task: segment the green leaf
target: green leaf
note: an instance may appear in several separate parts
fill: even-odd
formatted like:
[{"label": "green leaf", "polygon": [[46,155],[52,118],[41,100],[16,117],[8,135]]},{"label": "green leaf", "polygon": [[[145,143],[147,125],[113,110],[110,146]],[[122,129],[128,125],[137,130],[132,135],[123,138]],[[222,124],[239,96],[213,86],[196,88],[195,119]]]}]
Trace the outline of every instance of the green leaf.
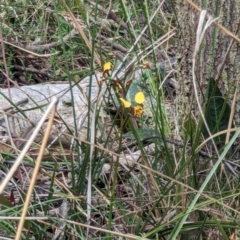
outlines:
[{"label": "green leaf", "polygon": [[[157,131],[153,129],[135,129],[136,132],[141,140],[143,140],[143,139],[152,137],[157,136],[161,136],[161,134]],[[132,132],[129,132],[123,135],[125,138],[129,138],[130,139],[135,140],[136,138]]]},{"label": "green leaf", "polygon": [[[214,134],[223,130],[227,129],[230,115],[231,109],[227,102],[227,99],[224,99],[220,90],[217,85],[217,84],[213,78],[210,78],[208,82],[208,86],[207,91],[205,96],[204,111],[204,115],[209,128],[209,129],[213,135]],[[215,137],[215,142],[218,143],[223,143],[225,140],[226,134],[224,134],[217,137]],[[202,132],[205,138],[209,137],[209,135],[205,126],[204,124],[203,127]]]},{"label": "green leaf", "polygon": [[184,129],[185,135],[186,137],[190,137],[192,140],[195,136],[196,132],[196,125],[194,120],[191,116],[191,114],[189,114],[184,122]]},{"label": "green leaf", "polygon": [[139,82],[136,80],[134,80],[130,86],[126,94],[126,99],[130,102],[132,106],[136,105],[135,99],[135,95],[142,90],[141,89],[139,86]]}]

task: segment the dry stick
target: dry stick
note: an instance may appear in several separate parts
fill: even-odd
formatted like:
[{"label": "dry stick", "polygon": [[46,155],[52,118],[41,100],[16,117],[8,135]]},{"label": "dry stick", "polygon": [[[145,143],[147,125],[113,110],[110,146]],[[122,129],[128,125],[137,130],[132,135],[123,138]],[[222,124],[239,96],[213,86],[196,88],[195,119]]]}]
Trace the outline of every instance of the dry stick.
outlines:
[{"label": "dry stick", "polygon": [[36,163],[30,184],[26,198],[24,206],[22,213],[21,219],[19,223],[15,240],[19,240],[21,236],[22,229],[24,224],[26,215],[27,213],[28,207],[32,193],[37,177],[41,163],[42,158],[44,153],[45,147],[47,143],[51,130],[56,110],[58,99],[54,97],[49,107],[46,112],[50,111],[51,109],[51,115],[48,121],[47,127],[44,136],[43,140]]},{"label": "dry stick", "polygon": [[120,18],[111,10],[109,11],[107,10],[98,3],[96,2],[90,1],[92,0],[87,0],[87,2],[88,2],[95,7],[97,4],[97,8],[101,11],[106,15],[107,15],[108,18],[114,20],[117,24],[121,24],[120,25],[123,29],[128,31],[128,27],[126,23]]},{"label": "dry stick", "polygon": [[[93,51],[92,46],[90,42],[86,36],[81,25],[80,25],[75,17],[67,5],[64,0],[62,0],[62,2],[64,6],[70,15],[75,25],[82,37],[90,51],[91,52]],[[98,65],[101,66],[101,61],[97,53],[94,50],[93,55],[94,53],[94,58]]]},{"label": "dry stick", "polygon": [[4,43],[20,50],[24,52],[26,52],[34,56],[39,57],[47,57],[47,58],[58,54],[60,52],[56,52],[51,54],[39,54],[28,50],[24,48],[11,43],[4,40],[0,38],[0,41]]},{"label": "dry stick", "polygon": [[76,29],[73,29],[72,31],[65,36],[63,38],[61,42],[61,40],[55,42],[47,43],[49,44],[37,45],[30,45],[25,46],[19,43],[14,43],[17,44],[18,44],[18,46],[13,44],[11,44],[7,42],[3,41],[6,44],[8,44],[14,47],[19,48],[19,49],[27,52],[30,53],[35,56],[42,57],[47,57],[58,54],[58,52],[54,53],[55,54],[50,54],[40,55],[36,53],[29,51],[34,51],[36,50],[41,51],[48,50],[52,48],[57,47],[61,45],[62,45],[62,41],[64,42],[68,41],[69,39],[73,37],[79,33]]},{"label": "dry stick", "polygon": [[117,43],[111,38],[105,37],[106,36],[101,36],[101,40],[105,42],[109,45],[111,46],[112,45],[114,49],[118,50],[123,53],[127,53],[128,51],[128,49]]},{"label": "dry stick", "polygon": [[52,74],[49,73],[44,70],[39,70],[32,68],[22,66],[18,65],[12,65],[12,68],[19,70],[20,70],[24,71],[38,74],[47,76],[49,78],[54,78]]},{"label": "dry stick", "polygon": [[[233,34],[227,29],[220,24],[216,22],[212,23],[214,24],[220,29],[227,35],[229,36],[239,43],[240,43],[240,39]],[[200,12],[203,10],[197,5],[190,0],[184,0],[195,9]],[[209,14],[205,15],[208,17],[206,18],[214,18]]]},{"label": "dry stick", "polygon": [[25,46],[26,49],[32,51],[36,50],[40,51],[49,50],[51,48],[57,47],[62,45],[62,43],[63,42],[61,41],[66,42],[71,38],[78,34],[78,31],[75,29],[74,29],[69,33],[63,37],[62,41],[61,40],[55,41],[57,42],[52,42],[47,44],[39,45],[29,45]]}]

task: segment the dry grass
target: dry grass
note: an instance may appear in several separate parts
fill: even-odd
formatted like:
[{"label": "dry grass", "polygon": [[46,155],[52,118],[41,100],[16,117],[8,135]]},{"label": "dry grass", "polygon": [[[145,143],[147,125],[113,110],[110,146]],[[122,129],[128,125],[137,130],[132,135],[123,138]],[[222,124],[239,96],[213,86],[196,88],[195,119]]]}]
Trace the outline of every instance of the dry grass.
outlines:
[{"label": "dry grass", "polygon": [[[237,36],[207,15],[191,2],[185,2],[190,15],[190,5],[200,12],[193,13],[200,17],[198,29],[193,37],[195,44],[187,54],[192,61],[191,65],[176,59],[175,53],[182,51],[178,47],[178,41],[188,43],[187,35],[176,38],[184,21],[179,17],[179,26],[173,10],[168,3],[153,1],[147,3],[131,1],[96,2],[75,3],[62,1],[49,3],[36,0],[31,2],[23,2],[5,1],[0,7],[2,11],[0,17],[2,69],[0,74],[1,86],[11,91],[10,87],[51,82],[69,84],[69,93],[73,101],[67,103],[73,112],[71,125],[58,113],[48,114],[57,102],[51,102],[45,116],[50,116],[47,121],[43,117],[38,125],[34,125],[27,139],[21,131],[18,137],[14,133],[11,116],[18,122],[20,109],[27,111],[22,106],[11,102],[12,108],[4,107],[1,112],[0,127],[11,132],[11,136],[2,136],[0,147],[1,154],[0,219],[1,239],[178,239],[237,239],[239,211],[238,174],[238,162],[229,160],[230,153],[234,151],[234,145],[240,129],[232,127],[236,98],[231,99],[231,111],[227,130],[211,133],[212,129],[208,128],[209,139],[204,139],[202,132],[202,124],[207,125],[204,104],[204,82],[199,83],[198,75],[204,68],[198,63],[206,40],[216,37],[209,34],[215,24],[216,28],[238,41]],[[144,115],[135,119],[133,101],[131,108],[123,108],[118,98],[133,99],[137,91],[143,91],[147,98],[143,104]],[[73,87],[76,83],[79,88],[79,98],[85,98],[85,114],[79,110],[78,100],[73,93]],[[65,126],[65,132],[53,144],[49,145],[49,135],[62,133],[58,124]],[[225,144],[218,144],[213,141],[214,137],[227,132]],[[231,42],[220,69],[227,65],[227,55],[231,53],[233,42]],[[114,67],[109,71],[104,72],[103,66],[106,61],[111,61]],[[101,85],[94,81],[95,78],[106,77]],[[184,81],[182,68],[191,73]],[[90,87],[85,89],[80,85],[88,80]],[[188,100],[183,105],[179,98],[184,95]],[[176,0],[174,7],[180,9],[181,4]],[[81,121],[85,123],[86,131],[81,130]],[[221,78],[221,71],[213,76]],[[92,87],[96,87],[97,91],[93,95]],[[8,93],[8,100],[15,98]],[[130,87],[124,84],[133,81]],[[42,107],[38,102],[37,106],[40,111]],[[188,93],[190,85],[194,90]],[[22,140],[25,144],[15,144]],[[30,125],[31,119],[26,120]],[[40,125],[44,126],[40,131]]]}]

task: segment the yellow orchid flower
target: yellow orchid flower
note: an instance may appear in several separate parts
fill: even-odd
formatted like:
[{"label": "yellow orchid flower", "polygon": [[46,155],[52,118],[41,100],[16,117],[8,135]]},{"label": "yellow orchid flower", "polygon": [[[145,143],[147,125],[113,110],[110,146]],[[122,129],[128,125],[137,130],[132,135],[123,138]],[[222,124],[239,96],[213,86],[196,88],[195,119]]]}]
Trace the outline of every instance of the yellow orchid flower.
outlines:
[{"label": "yellow orchid flower", "polygon": [[105,64],[104,62],[103,69],[103,76],[107,76],[106,75],[109,71],[110,69],[111,71],[112,66],[111,62],[106,62]]},{"label": "yellow orchid flower", "polygon": [[[138,92],[135,96],[135,102],[138,102],[136,103],[138,104],[133,107],[132,108],[134,117],[140,118],[143,114],[143,112],[144,112],[142,103],[145,101],[145,97],[143,93],[144,92]],[[131,107],[131,103],[128,101],[122,98],[119,98],[125,108],[129,108]]]},{"label": "yellow orchid flower", "polygon": [[145,101],[145,97],[143,93],[144,92],[138,92],[135,96],[135,101],[136,103],[141,104]]},{"label": "yellow orchid flower", "polygon": [[120,100],[123,104],[125,108],[129,108],[131,105],[131,103],[122,98],[119,98]]},{"label": "yellow orchid flower", "polygon": [[134,105],[133,111],[134,109],[134,116],[138,118],[140,118],[143,114],[144,110],[143,112],[143,106],[139,104],[138,103],[135,107]]},{"label": "yellow orchid flower", "polygon": [[107,62],[105,63],[104,63],[103,67],[103,71],[109,71],[111,68],[111,64],[112,66],[111,62]]}]

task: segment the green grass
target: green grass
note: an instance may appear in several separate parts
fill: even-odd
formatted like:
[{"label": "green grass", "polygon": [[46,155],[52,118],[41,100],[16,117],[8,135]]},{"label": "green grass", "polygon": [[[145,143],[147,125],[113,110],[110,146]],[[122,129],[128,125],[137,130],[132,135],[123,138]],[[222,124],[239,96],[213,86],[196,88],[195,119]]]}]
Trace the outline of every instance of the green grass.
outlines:
[{"label": "green grass", "polygon": [[[197,76],[202,71],[200,61],[204,56],[206,46],[204,35],[201,44],[193,46],[194,52],[189,53],[189,58],[193,58],[192,79],[193,93],[190,97],[191,112],[185,112],[185,119],[180,118],[180,109],[176,102],[180,90],[169,85],[168,73],[179,85],[177,66],[171,66],[166,69],[159,68],[159,62],[168,64],[168,53],[172,47],[178,52],[178,40],[176,36],[169,37],[173,29],[180,31],[181,26],[168,0],[162,7],[157,1],[112,1],[109,8],[109,2],[104,1],[90,2],[66,1],[69,11],[61,1],[7,1],[0,6],[0,12],[4,12],[0,26],[4,41],[4,48],[9,77],[20,85],[45,83],[51,81],[69,82],[70,89],[88,76],[90,86],[95,83],[92,74],[103,74],[103,64],[110,60],[114,68],[106,76],[105,82],[100,86],[100,91],[106,89],[99,101],[93,104],[90,100],[92,92],[85,92],[88,98],[87,109],[88,128],[85,137],[79,132],[78,119],[75,112],[73,126],[68,126],[63,119],[60,119],[74,137],[74,143],[67,146],[61,141],[48,150],[48,154],[43,156],[39,178],[34,189],[21,235],[21,239],[194,239],[215,239],[228,239],[235,232],[238,236],[239,228],[239,214],[238,171],[222,165],[234,149],[234,144],[239,134],[239,130],[230,136],[229,141],[220,144],[210,140],[206,143],[202,132],[204,121],[200,109],[207,116],[204,106],[207,100],[216,97],[214,93],[207,96]],[[7,186],[0,196],[0,239],[15,238],[26,198],[25,198],[31,178],[27,171],[30,164],[37,159],[40,144],[35,146],[35,152],[28,152],[24,158],[22,172],[25,181]],[[146,99],[143,104],[144,114],[139,119],[133,118],[133,108],[123,108],[119,98],[125,98],[134,107],[134,96],[139,91],[143,91]],[[16,159],[19,154],[11,145],[9,151],[1,150],[1,171],[8,173],[12,159]],[[212,100],[221,110],[215,108],[215,132],[210,128],[207,136],[217,133],[219,128],[216,124],[221,124],[222,102],[229,105],[229,99],[223,95],[223,101]],[[66,37],[73,29],[74,19],[72,13],[83,29],[86,37],[77,29],[73,36]],[[3,60],[0,60],[1,78],[5,78],[3,72],[7,74]],[[29,68],[39,70],[43,69],[53,77],[27,70]],[[122,88],[117,94],[115,80],[119,80]],[[217,40],[217,35],[212,33],[212,50]],[[142,69],[141,64],[149,62],[151,69]],[[134,81],[130,87],[123,84],[131,79]],[[16,69],[16,65],[24,67],[27,71]],[[213,52],[211,62],[217,53]],[[49,57],[39,56],[50,53]],[[124,72],[134,66],[127,74]],[[198,97],[200,105],[195,104]],[[63,167],[65,171],[57,171]],[[158,41],[163,42],[157,47]],[[225,121],[224,126],[230,126]],[[73,98],[72,105],[76,104]],[[17,174],[15,180],[20,178]]]}]

